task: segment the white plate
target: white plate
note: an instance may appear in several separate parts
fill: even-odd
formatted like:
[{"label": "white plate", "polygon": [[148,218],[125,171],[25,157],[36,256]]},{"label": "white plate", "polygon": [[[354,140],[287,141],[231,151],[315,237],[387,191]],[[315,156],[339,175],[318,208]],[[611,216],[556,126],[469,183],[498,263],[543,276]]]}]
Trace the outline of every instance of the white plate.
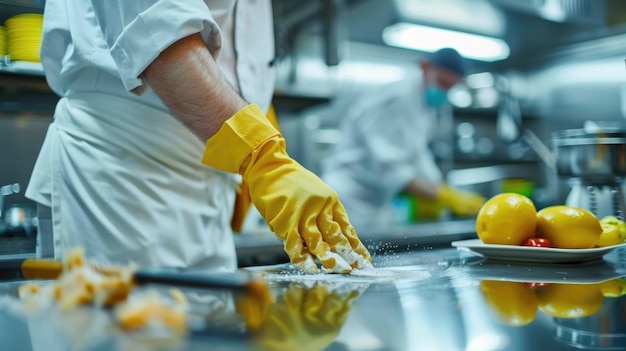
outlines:
[{"label": "white plate", "polygon": [[606,254],[617,248],[626,246],[626,243],[606,247],[586,249],[565,249],[538,247],[506,245],[485,244],[479,239],[470,239],[468,240],[455,241],[450,244],[458,249],[467,250],[477,253],[489,259],[504,261],[517,261],[530,262],[553,263],[568,263],[589,261],[602,258]]}]

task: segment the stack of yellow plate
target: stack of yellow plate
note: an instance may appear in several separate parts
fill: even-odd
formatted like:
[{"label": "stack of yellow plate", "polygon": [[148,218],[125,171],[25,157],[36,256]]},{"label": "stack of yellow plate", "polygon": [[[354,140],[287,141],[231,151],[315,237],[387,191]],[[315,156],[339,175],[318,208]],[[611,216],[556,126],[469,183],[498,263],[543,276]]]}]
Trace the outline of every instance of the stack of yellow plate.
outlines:
[{"label": "stack of yellow plate", "polygon": [[4,56],[7,55],[7,48],[6,29],[4,26],[0,26],[0,56]]},{"label": "stack of yellow plate", "polygon": [[28,13],[15,15],[5,21],[7,44],[7,52],[12,61],[21,61],[40,62],[39,52],[41,41],[43,18],[43,14]]}]

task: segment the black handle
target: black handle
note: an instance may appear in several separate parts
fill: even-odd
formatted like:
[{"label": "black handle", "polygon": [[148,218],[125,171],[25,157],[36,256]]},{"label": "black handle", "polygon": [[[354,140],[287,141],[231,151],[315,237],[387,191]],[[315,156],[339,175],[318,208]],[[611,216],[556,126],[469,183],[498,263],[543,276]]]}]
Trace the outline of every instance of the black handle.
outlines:
[{"label": "black handle", "polygon": [[219,273],[215,272],[200,273],[196,272],[183,272],[158,269],[140,269],[134,273],[134,279],[137,284],[155,284],[186,287],[193,288],[201,288],[237,290],[244,290],[248,288],[254,279],[251,275],[240,272]]}]

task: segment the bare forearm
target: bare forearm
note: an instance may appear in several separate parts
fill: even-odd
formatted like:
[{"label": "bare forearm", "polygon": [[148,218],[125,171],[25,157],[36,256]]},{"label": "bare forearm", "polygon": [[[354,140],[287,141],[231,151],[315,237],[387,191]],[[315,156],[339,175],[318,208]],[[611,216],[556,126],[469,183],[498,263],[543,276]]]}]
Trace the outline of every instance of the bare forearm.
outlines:
[{"label": "bare forearm", "polygon": [[414,178],[407,184],[403,190],[403,192],[418,196],[421,196],[427,198],[433,199],[437,197],[439,190],[439,185],[419,178]]},{"label": "bare forearm", "polygon": [[214,135],[225,121],[248,103],[227,83],[216,64],[199,33],[180,40],[166,49],[147,67],[142,76],[173,113],[177,117],[189,128],[204,141]]}]

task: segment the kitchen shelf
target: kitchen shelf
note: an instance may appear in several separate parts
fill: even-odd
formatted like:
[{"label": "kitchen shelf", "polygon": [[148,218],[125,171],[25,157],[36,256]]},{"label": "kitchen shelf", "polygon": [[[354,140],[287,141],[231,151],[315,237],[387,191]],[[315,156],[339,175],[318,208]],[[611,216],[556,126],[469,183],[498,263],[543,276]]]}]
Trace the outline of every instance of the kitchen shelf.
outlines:
[{"label": "kitchen shelf", "polygon": [[11,61],[9,56],[2,56],[0,63],[0,73],[8,73],[29,75],[40,76],[44,76],[44,72],[42,64],[38,62],[15,61]]}]

